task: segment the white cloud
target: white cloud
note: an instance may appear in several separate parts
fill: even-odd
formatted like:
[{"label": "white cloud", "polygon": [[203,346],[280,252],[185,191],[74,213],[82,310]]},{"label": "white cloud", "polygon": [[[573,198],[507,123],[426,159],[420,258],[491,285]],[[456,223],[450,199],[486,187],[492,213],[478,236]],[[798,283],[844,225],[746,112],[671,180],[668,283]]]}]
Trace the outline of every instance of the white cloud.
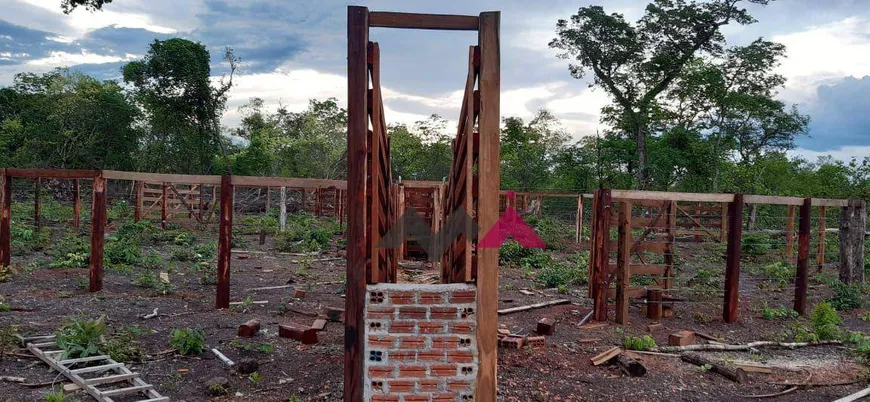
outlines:
[{"label": "white cloud", "polygon": [[870,46],[870,18],[850,17],[843,20],[819,26],[815,26],[803,31],[784,35],[774,36],[772,40],[787,45],[787,57],[777,70],[789,80],[782,94],[788,101],[801,103],[814,100],[817,87],[823,84],[829,84],[847,76],[860,76],[870,75],[870,54],[867,50]]},{"label": "white cloud", "polygon": [[847,162],[854,158],[860,161],[866,157],[870,157],[870,146],[842,146],[844,147],[834,148],[822,151],[817,151],[799,148],[788,152],[789,156],[800,156],[809,161],[814,162],[820,157],[826,156],[830,156],[836,159]]},{"label": "white cloud", "polygon": [[26,63],[28,66],[49,67],[53,68],[58,67],[72,66],[82,64],[101,64],[125,61],[130,61],[140,57],[136,55],[127,54],[123,57],[117,56],[101,55],[87,52],[86,50],[82,50],[81,53],[72,53],[60,51],[54,51],[49,53],[48,57],[31,60]]},{"label": "white cloud", "polygon": [[121,2],[112,3],[99,12],[89,12],[81,7],[68,15],[63,14],[59,1],[51,0],[5,0],[13,2],[8,6],[15,11],[6,15],[10,22],[28,27],[62,34],[48,39],[62,38],[73,39],[81,38],[88,31],[111,26],[122,28],[138,28],[157,33],[168,34],[192,28],[191,19],[179,17],[172,18],[167,15],[160,15],[154,10],[160,10],[159,5],[165,10],[174,10],[181,16],[187,15],[186,9],[195,9],[187,4],[171,3],[165,0],[142,2],[138,6],[135,2],[125,5]]},{"label": "white cloud", "polygon": [[58,36],[52,36],[46,37],[46,39],[52,41],[66,44],[70,44],[76,40],[73,38],[61,35],[56,35]]}]

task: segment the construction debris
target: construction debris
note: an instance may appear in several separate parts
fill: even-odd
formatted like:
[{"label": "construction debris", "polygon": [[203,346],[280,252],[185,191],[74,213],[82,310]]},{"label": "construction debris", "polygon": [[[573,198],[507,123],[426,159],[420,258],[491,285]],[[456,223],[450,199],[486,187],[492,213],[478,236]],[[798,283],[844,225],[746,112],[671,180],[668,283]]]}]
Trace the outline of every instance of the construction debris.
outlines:
[{"label": "construction debris", "polygon": [[216,356],[226,365],[231,367],[235,365],[235,363],[230,359],[223,354],[217,349],[212,347],[211,352]]},{"label": "construction debris", "polygon": [[685,346],[693,344],[695,339],[695,333],[687,330],[683,330],[678,332],[670,334],[668,338],[668,344],[671,346]]},{"label": "construction debris", "polygon": [[285,338],[293,339],[303,343],[304,344],[314,344],[318,343],[317,331],[310,327],[297,323],[291,322],[286,325],[279,325],[279,336]]},{"label": "construction debris", "polygon": [[627,352],[621,354],[617,356],[616,362],[622,372],[631,377],[640,377],[646,374],[647,370],[644,365],[639,362],[635,357],[628,356]]},{"label": "construction debris", "polygon": [[743,369],[725,361],[714,360],[700,353],[692,352],[686,352],[681,355],[681,359],[688,363],[703,367],[709,367],[709,371],[717,373],[733,381],[741,384],[745,383],[748,379],[746,372]]},{"label": "construction debris", "polygon": [[719,344],[709,344],[701,345],[701,344],[682,346],[669,346],[656,348],[652,351],[663,352],[674,352],[697,351],[713,350],[718,351],[735,351],[748,350],[761,347],[782,347],[791,349],[799,347],[831,345],[842,345],[841,341],[831,340],[833,341],[821,341],[813,343],[800,342],[792,343],[788,343],[768,341],[761,341],[753,342],[741,345]]},{"label": "construction debris", "polygon": [[590,359],[593,365],[596,366],[603,364],[609,361],[617,356],[622,353],[622,349],[618,347],[613,347],[595,356]]},{"label": "construction debris", "polygon": [[238,337],[246,337],[248,338],[253,337],[260,331],[260,321],[256,319],[252,319],[239,326],[238,331]]},{"label": "construction debris", "polygon": [[498,310],[498,315],[502,315],[525,311],[553,306],[557,305],[566,304],[570,303],[570,300],[564,299],[555,300],[529,305],[521,306]]},{"label": "construction debris", "polygon": [[536,331],[540,335],[546,335],[550,336],[554,334],[555,328],[555,321],[551,318],[545,317],[538,321]]},{"label": "construction debris", "polygon": [[315,330],[318,331],[323,331],[325,328],[327,323],[327,319],[320,319],[320,318],[315,320],[311,327]]}]

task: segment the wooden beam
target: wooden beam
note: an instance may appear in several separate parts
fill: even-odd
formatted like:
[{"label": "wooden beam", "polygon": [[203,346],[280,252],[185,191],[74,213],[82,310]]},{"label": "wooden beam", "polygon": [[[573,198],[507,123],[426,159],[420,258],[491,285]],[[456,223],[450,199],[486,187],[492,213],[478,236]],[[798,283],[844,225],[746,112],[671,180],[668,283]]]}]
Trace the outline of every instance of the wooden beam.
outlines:
[{"label": "wooden beam", "polygon": [[369,26],[385,28],[414,29],[445,30],[461,30],[474,31],[478,30],[479,22],[479,18],[474,16],[436,14],[425,14],[390,12],[369,12]]},{"label": "wooden beam", "polygon": [[850,200],[849,205],[842,210],[839,228],[840,254],[840,260],[839,277],[840,281],[847,284],[854,283],[863,283],[865,279],[864,267],[866,222],[867,218],[866,202],[862,200]]},{"label": "wooden beam", "polygon": [[629,302],[629,298],[626,293],[630,281],[631,249],[632,240],[631,235],[631,215],[632,203],[623,201],[619,205],[618,246],[617,250],[616,285],[616,322],[622,325],[628,324]]},{"label": "wooden beam", "polygon": [[795,279],[795,287],[794,310],[800,315],[806,315],[807,279],[808,275],[811,222],[812,200],[807,197],[800,209],[799,228],[799,242],[797,272]]},{"label": "wooden beam", "polygon": [[728,237],[728,241],[726,251],[726,264],[724,298],[723,315],[723,321],[727,323],[733,323],[738,319],[739,301],[740,261],[741,259],[743,222],[743,211],[745,203],[745,197],[740,194],[736,194],[733,201],[730,205],[728,216],[729,220]]},{"label": "wooden beam", "polygon": [[613,189],[611,195],[613,200],[632,199],[644,199],[649,200],[672,201],[695,202],[733,202],[734,194],[713,194],[693,193],[671,192],[631,190],[619,190]]},{"label": "wooden beam", "polygon": [[594,241],[592,247],[594,247],[593,279],[592,290],[594,317],[596,321],[607,321],[607,296],[606,291],[609,284],[607,281],[607,274],[610,256],[609,244],[610,236],[610,225],[611,193],[611,189],[599,189],[596,204],[595,219],[595,223],[592,234]]},{"label": "wooden beam", "polygon": [[[478,160],[478,171],[479,191],[477,211],[478,239],[483,239],[486,233],[496,225],[499,216],[500,168],[500,146],[499,142],[501,118],[500,107],[500,12],[485,12],[480,14],[478,43],[480,56],[479,90],[480,94],[480,112],[478,120],[480,146]],[[497,317],[499,280],[498,275],[499,268],[498,261],[499,248],[478,248],[477,253],[478,262],[477,277],[477,339],[479,363],[474,401],[482,402],[495,402],[497,390],[497,337],[498,321]],[[469,147],[473,138],[469,138]]]},{"label": "wooden beam", "polygon": [[93,179],[92,192],[91,233],[91,245],[89,275],[89,288],[90,292],[96,292],[102,290],[103,274],[103,251],[105,233],[106,217],[106,180],[99,174]]},{"label": "wooden beam", "polygon": [[75,229],[80,227],[80,206],[81,202],[80,197],[80,179],[76,178],[73,182],[73,216],[72,225]]},{"label": "wooden beam", "polygon": [[221,176],[213,175],[196,175],[174,174],[131,172],[105,170],[102,171],[104,179],[140,181],[159,183],[162,182],[181,184],[202,184],[221,185]]},{"label": "wooden beam", "polygon": [[826,229],[826,206],[818,206],[818,214],[817,255],[817,272],[821,272],[825,263]]},{"label": "wooden beam", "polygon": [[39,179],[37,178],[70,179],[79,178],[90,179],[95,177],[100,172],[96,170],[57,169],[30,169],[8,168],[7,167],[6,172],[7,176]]},{"label": "wooden beam", "polygon": [[232,176],[233,183],[234,187],[288,187],[306,189],[330,188],[347,189],[347,182],[343,180],[319,179],[273,177],[239,176]]},{"label": "wooden beam", "polygon": [[348,50],[348,93],[347,124],[348,133],[347,143],[348,179],[347,183],[348,201],[348,223],[346,249],[346,281],[344,351],[344,402],[362,402],[364,395],[364,360],[365,342],[363,334],[364,318],[364,309],[366,302],[366,232],[367,212],[365,208],[367,165],[366,141],[368,129],[367,104],[368,86],[367,55],[369,13],[366,7],[349,6],[348,11],[347,36]]},{"label": "wooden beam", "polygon": [[232,183],[232,176],[224,175],[222,177],[220,191],[220,205],[218,251],[217,276],[217,285],[215,307],[219,309],[229,308],[230,302],[230,275],[231,253],[234,189]]},{"label": "wooden beam", "polygon": [[8,176],[5,168],[2,177],[2,190],[0,206],[0,266],[7,267],[11,264],[11,211],[12,189],[12,176]]}]

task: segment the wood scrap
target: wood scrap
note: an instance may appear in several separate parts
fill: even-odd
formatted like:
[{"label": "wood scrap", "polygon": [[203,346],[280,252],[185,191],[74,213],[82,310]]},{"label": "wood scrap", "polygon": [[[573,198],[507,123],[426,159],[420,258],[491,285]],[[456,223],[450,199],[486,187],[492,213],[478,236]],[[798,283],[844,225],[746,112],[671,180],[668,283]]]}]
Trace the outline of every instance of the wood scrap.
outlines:
[{"label": "wood scrap", "polygon": [[654,348],[653,351],[660,352],[676,352],[699,351],[735,351],[748,350],[761,347],[780,347],[792,349],[800,347],[831,345],[841,345],[842,341],[821,341],[813,343],[801,342],[790,343],[767,341],[758,341],[745,344],[739,344],[735,345],[731,344],[700,344],[681,346],[665,346]]},{"label": "wood scrap", "polygon": [[870,395],[870,388],[865,388],[865,389],[844,397],[836,400],[833,402],[852,402],[859,399],[864,397]]},{"label": "wood scrap", "polygon": [[613,347],[595,356],[590,359],[593,365],[597,366],[609,361],[621,353],[622,353],[622,349],[618,347]]},{"label": "wood scrap", "polygon": [[250,304],[259,305],[268,304],[268,301],[253,301],[249,302],[242,301],[238,302],[230,302],[230,305],[237,305]]},{"label": "wood scrap", "polygon": [[504,315],[519,312],[548,307],[570,303],[570,300],[564,299],[559,299],[550,301],[538,303],[530,305],[521,306],[498,310],[498,315]]},{"label": "wood scrap", "polygon": [[597,322],[595,323],[591,323],[580,326],[578,327],[581,329],[587,330],[591,329],[595,329],[607,326],[608,324],[605,322]]},{"label": "wood scrap", "polygon": [[680,354],[666,353],[647,351],[633,351],[633,353],[644,355],[660,356],[667,357],[674,357],[678,358],[682,356],[678,355]]},{"label": "wood scrap", "polygon": [[6,376],[0,376],[0,381],[18,383],[25,383],[26,379],[22,377]]},{"label": "wood scrap", "polygon": [[769,367],[760,365],[745,363],[735,363],[736,366],[742,368],[744,371],[749,372],[762,373],[766,374],[770,374],[774,371]]},{"label": "wood scrap", "polygon": [[585,324],[591,317],[594,311],[590,311],[579,323],[578,326],[581,326]]},{"label": "wood scrap", "polygon": [[633,357],[627,355],[627,353],[620,353],[616,358],[616,362],[622,372],[631,377],[640,377],[646,374],[647,370],[638,360]]},{"label": "wood scrap", "polygon": [[694,332],[696,336],[705,340],[714,342],[719,343],[724,343],[724,339],[722,338],[718,338],[706,333],[698,331],[694,331]]},{"label": "wood scrap", "polygon": [[289,260],[290,264],[291,263],[299,264],[302,263],[326,262],[331,261],[345,260],[345,258],[341,257],[335,257],[333,258],[324,258],[320,259],[304,260]]},{"label": "wood scrap", "polygon": [[139,316],[140,319],[149,319],[154,318],[158,316],[158,312],[159,308],[154,308],[153,312],[149,314]]},{"label": "wood scrap", "polygon": [[235,363],[223,354],[217,349],[216,348],[212,348],[211,350],[213,354],[214,354],[226,365],[231,367],[235,365]]},{"label": "wood scrap", "polygon": [[715,360],[696,352],[686,352],[681,355],[682,360],[700,367],[708,367],[710,371],[717,373],[735,382],[742,384],[748,381],[748,376],[744,370],[732,364],[723,361]]}]

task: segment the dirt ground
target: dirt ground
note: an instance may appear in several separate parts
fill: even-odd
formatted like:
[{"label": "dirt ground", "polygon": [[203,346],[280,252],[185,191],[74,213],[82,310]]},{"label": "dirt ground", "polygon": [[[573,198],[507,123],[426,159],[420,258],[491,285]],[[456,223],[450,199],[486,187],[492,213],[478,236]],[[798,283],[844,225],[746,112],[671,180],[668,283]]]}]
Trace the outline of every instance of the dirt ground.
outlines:
[{"label": "dirt ground", "polygon": [[[173,400],[304,401],[339,401],[342,395],[343,333],[342,323],[330,322],[319,335],[319,344],[308,346],[277,336],[278,325],[292,321],[308,325],[315,319],[309,315],[329,306],[344,308],[344,259],[314,262],[304,270],[299,257],[270,252],[271,243],[258,247],[254,236],[249,236],[248,253],[233,253],[231,277],[232,301],[240,301],[248,297],[268,303],[248,305],[248,311],[214,311],[215,286],[200,284],[195,275],[182,268],[170,275],[175,291],[165,296],[154,296],[151,290],[131,284],[131,276],[107,270],[102,292],[92,294],[79,286],[87,269],[40,269],[19,273],[0,285],[0,293],[14,310],[0,314],[0,329],[15,326],[22,335],[51,334],[71,316],[94,318],[105,315],[111,330],[134,325],[144,330],[137,340],[145,355],[140,362],[129,363],[130,368]],[[661,320],[664,328],[648,333],[647,326],[652,323],[637,304],[630,310],[630,324],[623,327],[611,322],[595,328],[579,328],[575,325],[591,310],[585,287],[573,287],[561,295],[554,289],[534,290],[530,296],[521,292],[536,287],[520,268],[501,267],[500,309],[560,298],[570,299],[572,304],[499,316],[499,322],[514,333],[532,333],[538,320],[546,316],[556,320],[556,331],[543,349],[499,350],[499,401],[578,401],[601,400],[664,401],[756,400],[753,395],[773,394],[789,388],[776,382],[809,384],[790,393],[764,400],[799,401],[827,401],[850,394],[866,386],[866,367],[856,362],[853,352],[838,346],[812,347],[794,350],[762,349],[755,353],[734,352],[719,354],[722,359],[769,364],[774,369],[772,374],[750,373],[748,384],[736,384],[719,375],[681,361],[678,357],[641,355],[649,373],[636,379],[624,376],[615,365],[593,366],[589,358],[613,346],[621,346],[625,335],[651,335],[659,345],[666,345],[668,334],[682,329],[697,330],[734,343],[771,339],[795,319],[762,320],[757,310],[761,296],[769,303],[791,305],[790,292],[749,292],[741,300],[740,321],[731,325],[721,322],[721,297],[705,303],[674,303],[675,316]],[[217,348],[233,361],[251,357],[259,361],[259,383],[227,367],[209,351],[193,358],[168,352],[172,328],[199,327],[205,331],[207,348]],[[0,376],[24,377],[29,384],[64,380],[22,350],[0,357]],[[35,388],[0,380],[0,401],[41,401],[57,385]],[[238,325],[254,317],[261,320],[264,330],[256,338],[236,340]],[[228,396],[209,397],[205,383],[215,377],[227,377],[232,387]],[[863,310],[843,314],[846,328],[870,333],[870,323],[858,319]],[[292,298],[293,288],[254,291],[250,288],[289,284],[308,292],[303,298]],[[338,258],[341,254],[334,242],[332,249],[314,258]],[[91,400],[83,392],[73,393],[66,400]],[[14,257],[14,263],[23,265],[34,257]],[[139,318],[156,310],[160,315],[151,319]],[[262,344],[273,344],[274,351],[261,351]],[[823,295],[813,293],[810,305]]]}]

